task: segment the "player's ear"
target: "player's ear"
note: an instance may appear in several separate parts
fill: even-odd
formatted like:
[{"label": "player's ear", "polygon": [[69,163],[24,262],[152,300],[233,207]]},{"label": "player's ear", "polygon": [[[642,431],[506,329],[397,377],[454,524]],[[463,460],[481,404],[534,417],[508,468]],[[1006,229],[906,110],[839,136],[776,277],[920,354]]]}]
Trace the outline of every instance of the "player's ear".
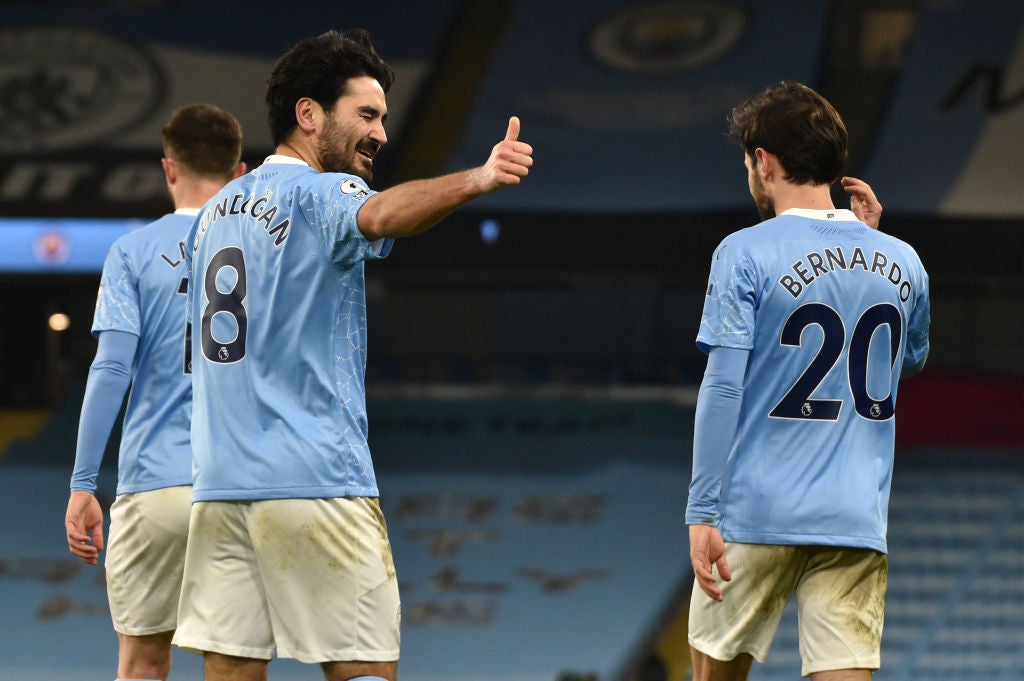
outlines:
[{"label": "player's ear", "polygon": [[239,177],[245,173],[247,169],[246,163],[244,161],[240,161],[236,167],[232,177],[232,179]]},{"label": "player's ear", "polygon": [[323,112],[321,108],[317,102],[308,97],[303,97],[296,102],[295,111],[296,121],[299,128],[307,133],[315,132],[318,127],[319,123],[318,119]]},{"label": "player's ear", "polygon": [[162,165],[166,179],[169,184],[174,184],[176,181],[178,172],[177,165],[173,160],[165,157],[161,159]]},{"label": "player's ear", "polygon": [[759,147],[754,150],[755,166],[762,179],[766,181],[773,171],[773,162],[776,158],[763,148]]}]

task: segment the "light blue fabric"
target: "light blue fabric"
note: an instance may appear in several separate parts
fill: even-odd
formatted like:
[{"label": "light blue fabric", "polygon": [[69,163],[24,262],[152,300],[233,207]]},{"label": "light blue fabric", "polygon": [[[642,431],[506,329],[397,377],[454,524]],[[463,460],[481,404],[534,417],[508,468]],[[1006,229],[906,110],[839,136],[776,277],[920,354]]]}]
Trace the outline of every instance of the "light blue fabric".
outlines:
[{"label": "light blue fabric", "polygon": [[[724,468],[718,447],[708,447],[705,428],[718,428],[723,436],[726,425],[712,426],[700,418],[687,520],[716,523],[727,541],[774,544],[817,544],[886,549],[886,522],[895,437],[894,415],[899,377],[904,366],[920,367],[927,355],[929,319],[928,277],[916,253],[907,243],[862,225],[848,210],[792,211],[726,237],[715,252],[697,342],[700,349],[729,348],[749,351],[735,433],[728,443]],[[720,416],[726,408],[722,395],[709,390],[702,396],[712,404],[698,406],[699,414]]]},{"label": "light blue fabric", "polygon": [[282,498],[306,498],[378,495],[369,449],[364,380],[366,361],[366,321],[364,261],[387,256],[392,240],[368,241],[357,227],[356,213],[374,193],[356,176],[319,172],[294,159],[273,155],[262,166],[229,184],[206,205],[188,235],[190,269],[194,274],[188,297],[193,334],[195,404],[192,434],[195,471],[195,501]]},{"label": "light blue fabric", "polygon": [[131,381],[132,368],[138,343],[138,337],[132,333],[116,331],[105,331],[100,333],[95,358],[91,364],[81,411],[76,450],[75,464],[69,489],[96,492],[98,474],[108,439]]},{"label": "light blue fabric", "polygon": [[[124,338],[114,342],[112,354],[123,353],[113,361],[122,365],[127,357],[131,386],[126,408],[119,453],[117,494],[138,492],[191,483],[191,451],[189,441],[191,402],[191,381],[186,367],[185,274],[182,240],[193,219],[188,214],[170,214],[118,239],[111,248],[104,264],[92,330],[104,346],[111,331],[138,338],[130,358],[125,354]],[[83,405],[82,428],[77,455],[82,458],[80,470],[76,462],[74,484],[95,485],[95,473],[114,419],[120,409],[126,387],[122,369],[114,370],[106,359],[91,369],[86,401]]]},{"label": "light blue fabric", "polygon": [[749,354],[747,350],[723,347],[711,347],[707,365],[698,395],[695,417],[693,455],[693,472],[685,523],[718,525],[717,509],[721,482],[725,473],[730,446],[734,439],[743,397],[743,382]]}]

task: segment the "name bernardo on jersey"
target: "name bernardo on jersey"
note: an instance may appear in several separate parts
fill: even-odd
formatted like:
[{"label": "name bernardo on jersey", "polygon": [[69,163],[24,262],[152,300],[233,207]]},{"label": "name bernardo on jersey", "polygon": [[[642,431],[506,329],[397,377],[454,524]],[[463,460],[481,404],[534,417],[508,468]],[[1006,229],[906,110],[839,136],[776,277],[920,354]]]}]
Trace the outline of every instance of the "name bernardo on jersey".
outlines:
[{"label": "name bernardo on jersey", "polygon": [[877,250],[873,252],[870,266],[863,250],[859,247],[854,248],[849,258],[841,246],[833,248],[825,248],[820,252],[812,252],[805,255],[806,262],[798,259],[791,267],[794,275],[785,274],[777,282],[795,298],[799,298],[805,288],[811,285],[818,277],[830,274],[838,270],[852,270],[859,267],[866,272],[877,273],[899,289],[899,297],[902,302],[908,302],[912,293],[912,286],[909,280],[903,278],[903,269],[895,260],[891,260],[885,253]]},{"label": "name bernardo on jersey", "polygon": [[239,193],[231,197],[226,197],[220,202],[203,212],[193,247],[194,252],[198,250],[201,239],[210,226],[223,217],[230,215],[247,215],[251,218],[262,223],[267,234],[274,237],[274,245],[279,246],[288,238],[290,221],[287,217],[274,225],[274,219],[280,209],[277,204],[269,205],[269,196],[263,196],[255,199],[250,195]]}]

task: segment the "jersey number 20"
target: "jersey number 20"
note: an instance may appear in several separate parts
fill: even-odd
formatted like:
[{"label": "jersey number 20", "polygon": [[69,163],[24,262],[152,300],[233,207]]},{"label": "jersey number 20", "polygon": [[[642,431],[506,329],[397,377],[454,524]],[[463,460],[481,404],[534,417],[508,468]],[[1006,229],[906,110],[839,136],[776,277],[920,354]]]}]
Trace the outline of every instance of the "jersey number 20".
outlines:
[{"label": "jersey number 20", "polygon": [[[803,329],[815,324],[822,329],[822,343],[816,355],[796,382],[770,413],[771,417],[811,420],[838,420],[843,401],[836,399],[811,399],[812,394],[837,364],[846,343],[845,325],[839,314],[832,308],[820,303],[810,303],[797,308],[790,316],[783,328],[780,341],[783,346],[800,346]],[[872,337],[879,327],[887,326],[890,338],[890,371],[894,367],[902,337],[902,319],[898,309],[893,304],[883,303],[868,308],[859,318],[851,336],[846,370],[856,412],[861,417],[874,421],[887,420],[893,416],[895,407],[891,392],[883,398],[877,399],[869,394],[867,384],[869,351]]]}]

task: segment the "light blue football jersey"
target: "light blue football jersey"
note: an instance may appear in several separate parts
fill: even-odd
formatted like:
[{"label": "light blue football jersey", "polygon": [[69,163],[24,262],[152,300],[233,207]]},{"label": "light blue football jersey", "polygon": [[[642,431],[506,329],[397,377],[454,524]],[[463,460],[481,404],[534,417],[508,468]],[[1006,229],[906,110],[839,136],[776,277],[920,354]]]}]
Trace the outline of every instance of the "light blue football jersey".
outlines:
[{"label": "light blue football jersey", "polygon": [[373,193],[357,176],[318,172],[300,160],[272,155],[259,167],[230,183],[204,206],[187,239],[194,278],[188,295],[192,336],[194,402],[192,430],[194,461],[194,501],[378,496],[369,448],[364,379],[367,342],[364,261],[388,256],[393,240],[368,241],[358,229],[356,213]]},{"label": "light blue football jersey", "polygon": [[927,273],[915,251],[903,241],[863,225],[849,210],[794,210],[726,237],[715,251],[697,343],[706,353],[712,345],[750,350],[737,431],[728,456],[718,502],[718,527],[727,541],[772,544],[821,544],[886,550],[887,515],[895,439],[894,413],[901,367],[922,364],[928,352],[929,300]]},{"label": "light blue football jersey", "polygon": [[182,209],[117,239],[109,251],[104,264],[92,329],[94,335],[110,330],[131,333],[139,338],[121,436],[119,455],[117,494],[140,492],[172,486],[192,484],[190,437],[191,383],[185,364],[186,348],[185,297],[187,272],[184,263],[184,239],[197,211]]}]

